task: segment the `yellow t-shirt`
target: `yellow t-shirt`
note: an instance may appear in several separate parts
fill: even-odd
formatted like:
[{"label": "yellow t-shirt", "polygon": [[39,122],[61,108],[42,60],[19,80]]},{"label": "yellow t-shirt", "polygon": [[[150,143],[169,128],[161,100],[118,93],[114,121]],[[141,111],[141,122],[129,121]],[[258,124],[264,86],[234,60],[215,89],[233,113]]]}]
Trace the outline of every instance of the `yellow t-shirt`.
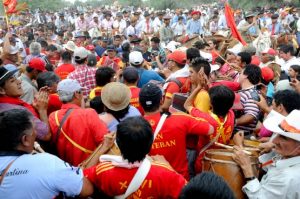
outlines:
[{"label": "yellow t-shirt", "polygon": [[205,90],[201,90],[197,95],[194,101],[194,107],[198,109],[203,112],[208,113],[208,112],[210,109],[210,98],[208,92]]},{"label": "yellow t-shirt", "polygon": [[101,93],[102,87],[99,87],[99,86],[95,88],[90,91],[89,98],[91,101],[94,97],[98,96],[101,96]]}]

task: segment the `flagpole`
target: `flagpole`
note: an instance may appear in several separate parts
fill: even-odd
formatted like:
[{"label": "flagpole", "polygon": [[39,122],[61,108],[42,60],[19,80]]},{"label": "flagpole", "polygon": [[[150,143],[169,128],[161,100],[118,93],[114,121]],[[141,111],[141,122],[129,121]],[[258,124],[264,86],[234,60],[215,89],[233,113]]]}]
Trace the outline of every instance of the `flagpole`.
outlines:
[{"label": "flagpole", "polygon": [[9,20],[7,15],[5,6],[4,5],[4,0],[2,2],[4,10],[5,19],[6,19],[7,29],[9,32]]}]

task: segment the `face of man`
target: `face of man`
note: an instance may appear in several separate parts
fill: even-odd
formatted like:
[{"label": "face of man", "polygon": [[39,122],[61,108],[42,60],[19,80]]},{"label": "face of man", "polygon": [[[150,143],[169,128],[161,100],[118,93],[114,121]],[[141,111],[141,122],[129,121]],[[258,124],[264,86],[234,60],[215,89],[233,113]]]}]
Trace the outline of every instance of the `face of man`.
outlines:
[{"label": "face of man", "polygon": [[21,85],[21,81],[15,77],[13,76],[6,80],[5,85],[1,88],[0,86],[0,93],[1,95],[5,95],[11,97],[20,97],[23,93],[22,87]]},{"label": "face of man", "polygon": [[195,21],[196,20],[200,17],[199,16],[198,14],[194,14],[193,16],[192,14],[192,17]]},{"label": "face of man", "polygon": [[159,46],[160,45],[154,42],[151,42],[151,47],[154,49],[158,49]]},{"label": "face of man", "polygon": [[274,139],[273,142],[275,145],[275,151],[279,154],[284,158],[289,158],[297,156],[299,156],[300,152],[300,142],[297,141],[281,135],[277,135]]},{"label": "face of man", "polygon": [[170,23],[170,19],[164,19],[164,23],[166,24],[167,27]]},{"label": "face of man", "polygon": [[111,50],[107,51],[107,53],[108,57],[112,59],[113,58],[116,56],[116,52],[114,50]]},{"label": "face of man", "polygon": [[14,54],[9,55],[9,60],[15,63],[18,62],[18,53]]},{"label": "face of man", "polygon": [[262,53],[261,56],[261,62],[263,63],[267,63],[269,61],[268,54],[264,53]]},{"label": "face of man", "polygon": [[243,70],[241,74],[240,74],[238,82],[241,84],[244,82],[246,82],[244,81],[248,78],[246,77],[248,76],[244,75],[244,71]]},{"label": "face of man", "polygon": [[119,47],[121,43],[121,39],[119,38],[115,38],[114,41],[114,45],[118,47]]},{"label": "face of man", "polygon": [[213,42],[214,41],[208,41],[209,49],[210,50],[214,50],[216,46]]},{"label": "face of man", "polygon": [[240,56],[237,56],[235,62],[238,66],[242,67],[243,64]]},{"label": "face of man", "polygon": [[279,57],[286,61],[288,61],[290,57],[290,54],[288,53],[282,52],[284,51],[279,51]]},{"label": "face of man", "polygon": [[84,20],[84,15],[82,13],[80,16],[81,21],[82,20]]},{"label": "face of man", "polygon": [[247,20],[249,24],[253,23],[254,17],[251,17],[247,18]]}]

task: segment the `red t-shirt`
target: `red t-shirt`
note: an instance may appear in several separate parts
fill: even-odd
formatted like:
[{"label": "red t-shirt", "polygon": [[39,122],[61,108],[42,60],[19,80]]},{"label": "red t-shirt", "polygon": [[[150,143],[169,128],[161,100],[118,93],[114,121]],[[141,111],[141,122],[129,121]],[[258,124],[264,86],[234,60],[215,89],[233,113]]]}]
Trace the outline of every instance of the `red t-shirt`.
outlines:
[{"label": "red t-shirt", "polygon": [[[57,142],[56,145],[58,152],[59,157],[72,165],[76,166],[86,159],[103,140],[103,136],[108,132],[108,130],[105,123],[99,119],[99,117],[95,110],[91,109],[83,109],[78,106],[74,104],[63,104],[60,111],[55,112],[51,113],[49,117],[49,124],[52,134],[52,138],[55,143],[56,139],[56,133],[60,122],[68,109],[73,108],[73,110],[64,123]],[[58,122],[56,119],[56,112],[58,117]],[[72,141],[68,140],[69,137]]]},{"label": "red t-shirt", "polygon": [[[139,189],[128,197],[127,199],[143,198],[147,199],[148,198],[178,198],[179,195],[183,187],[186,183],[185,179],[181,175],[177,173],[165,164],[157,163],[152,162],[150,170],[142,184]],[[97,165],[88,169],[84,170],[84,175],[102,192],[111,197],[119,195],[124,194],[137,170],[137,168],[128,169],[128,168],[117,167],[113,165],[109,162],[105,162]]]},{"label": "red t-shirt", "polygon": [[233,91],[237,91],[240,90],[240,84],[237,82],[230,81],[224,80],[220,81],[211,83],[210,87],[219,86],[219,85],[223,85],[227,87]]},{"label": "red t-shirt", "polygon": [[165,90],[165,97],[171,99],[172,99],[174,93],[188,93],[190,90],[190,79],[187,77],[179,77],[175,79],[179,80],[181,82],[182,86],[181,89],[178,85],[178,84],[172,81],[169,82]]},{"label": "red t-shirt", "polygon": [[142,107],[139,102],[139,98],[140,88],[139,88],[135,86],[130,86],[132,87],[129,87],[131,91],[131,97],[130,104],[136,108],[138,109],[142,116],[143,114],[144,116],[144,111]]},{"label": "red t-shirt", "polygon": [[58,110],[61,109],[62,103],[59,99],[59,98],[58,94],[50,94],[49,97],[48,105],[48,109],[47,112],[48,116],[53,112]]},{"label": "red t-shirt", "polygon": [[[198,151],[199,151],[212,140],[217,136],[217,132],[221,132],[221,133],[217,141],[217,142],[225,144],[228,144],[232,134],[234,128],[234,124],[235,116],[233,111],[231,110],[230,109],[227,115],[226,121],[225,122],[225,118],[221,118],[210,112],[211,113],[205,113],[196,108],[194,108],[190,111],[192,116],[202,118],[206,120],[213,126],[215,130],[214,134],[213,134],[209,136],[201,137],[203,139],[199,139],[198,145],[197,147]],[[204,153],[199,156],[198,156],[195,164],[195,168],[197,173],[201,171],[202,169],[202,160]],[[222,125],[223,123],[223,127],[222,129]]]},{"label": "red t-shirt", "polygon": [[75,69],[74,65],[70,64],[63,64],[59,66],[55,69],[54,73],[55,72],[61,79],[61,80],[66,79],[69,74],[70,73],[74,71]]},{"label": "red t-shirt", "polygon": [[[187,179],[189,179],[188,164],[186,153],[186,136],[191,134],[200,135],[207,135],[209,131],[210,126],[208,122],[201,118],[196,118],[184,113],[174,113],[167,118],[153,143],[150,155],[163,155],[166,159],[177,172],[181,174]],[[161,116],[160,112],[155,114],[149,115],[144,116],[146,120],[151,124],[154,133]]]}]

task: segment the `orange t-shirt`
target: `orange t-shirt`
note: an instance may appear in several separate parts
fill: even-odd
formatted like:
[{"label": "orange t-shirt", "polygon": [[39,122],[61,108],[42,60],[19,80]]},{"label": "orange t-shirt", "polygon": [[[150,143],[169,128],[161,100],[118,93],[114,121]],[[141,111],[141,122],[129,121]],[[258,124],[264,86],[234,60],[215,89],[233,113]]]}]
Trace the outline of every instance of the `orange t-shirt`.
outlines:
[{"label": "orange t-shirt", "polygon": [[182,85],[181,89],[176,82],[172,81],[169,82],[165,90],[165,97],[171,99],[172,99],[174,93],[188,93],[190,90],[190,84],[191,86],[190,79],[187,77],[178,77],[180,78],[175,78],[180,81]]},{"label": "orange t-shirt", "polygon": [[131,91],[131,97],[130,104],[136,108],[138,109],[142,116],[143,114],[144,116],[144,111],[142,107],[139,102],[139,98],[140,88],[139,88],[135,86],[130,86],[132,87],[129,87]]},{"label": "orange t-shirt", "polygon": [[[163,155],[166,159],[177,172],[181,174],[187,179],[189,179],[188,164],[186,153],[186,136],[191,134],[207,136],[210,127],[209,123],[205,120],[201,118],[196,118],[184,113],[172,113],[165,121],[161,129],[153,143],[150,155]],[[155,114],[149,115],[144,116],[146,120],[150,123],[154,132],[159,121],[161,117],[160,112]]]},{"label": "orange t-shirt", "polygon": [[[77,166],[89,156],[103,140],[104,135],[109,132],[106,125],[99,117],[95,110],[89,108],[87,109],[83,109],[78,106],[74,104],[63,104],[60,111],[55,112],[51,113],[49,117],[49,124],[52,134],[52,139],[55,143],[56,139],[56,133],[59,125],[63,117],[66,113],[68,109],[73,108],[73,110],[68,117],[63,125],[56,145],[59,157],[72,165]],[[69,137],[72,141],[68,140]],[[57,118],[55,117],[57,112]],[[74,142],[75,144],[71,143]]]},{"label": "orange t-shirt", "polygon": [[[164,164],[160,163],[156,163],[152,162],[150,170],[145,179],[137,191],[130,195],[127,199],[144,198],[162,198],[177,199],[183,187],[186,183],[185,179],[181,175],[177,173],[171,168]],[[129,169],[115,166],[109,162],[105,162],[97,165],[88,169],[84,170],[84,175],[102,192],[111,197],[119,195],[124,194],[134,176],[137,171],[137,167]]]},{"label": "orange t-shirt", "polygon": [[59,66],[53,71],[62,79],[60,80],[66,79],[69,74],[75,70],[75,67],[71,64],[63,64]]}]

